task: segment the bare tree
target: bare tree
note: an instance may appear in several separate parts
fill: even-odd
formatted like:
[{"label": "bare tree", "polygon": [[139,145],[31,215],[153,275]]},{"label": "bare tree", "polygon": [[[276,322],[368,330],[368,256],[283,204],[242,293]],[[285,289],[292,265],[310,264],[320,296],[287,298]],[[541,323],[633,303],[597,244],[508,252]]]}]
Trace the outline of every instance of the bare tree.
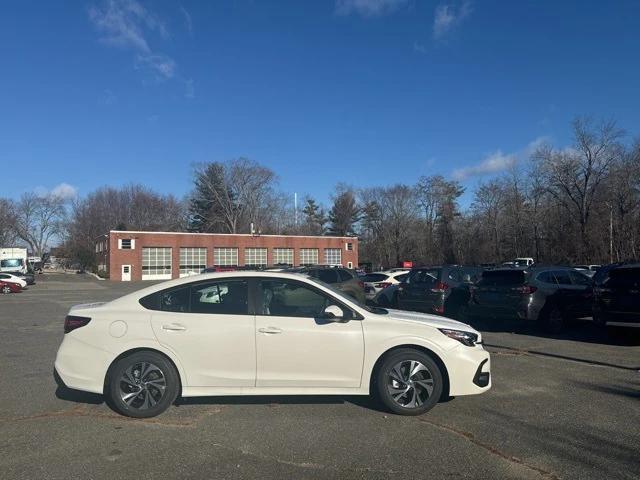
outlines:
[{"label": "bare tree", "polygon": [[33,193],[27,193],[22,196],[15,209],[15,221],[14,225],[16,236],[25,242],[36,256],[43,256],[51,240],[62,233],[62,220],[65,214],[64,199],[55,195],[39,196]]},{"label": "bare tree", "polygon": [[13,203],[6,199],[0,197],[0,246],[12,246],[16,239],[15,222],[16,224],[15,209]]},{"label": "bare tree", "polygon": [[613,121],[602,122],[596,127],[589,118],[577,118],[573,123],[575,146],[570,149],[557,150],[548,145],[540,147],[534,155],[541,162],[546,178],[548,191],[559,201],[566,210],[578,223],[580,232],[579,241],[580,249],[577,256],[584,261],[589,253],[588,244],[588,227],[593,204],[600,187],[606,177],[613,162],[620,158],[622,151],[620,141],[624,133]]}]

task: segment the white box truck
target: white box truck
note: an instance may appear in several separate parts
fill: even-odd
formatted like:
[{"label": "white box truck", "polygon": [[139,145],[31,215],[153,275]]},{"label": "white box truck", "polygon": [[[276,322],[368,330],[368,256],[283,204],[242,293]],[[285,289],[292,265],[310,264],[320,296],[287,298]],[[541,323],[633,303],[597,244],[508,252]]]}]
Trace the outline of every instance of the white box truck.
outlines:
[{"label": "white box truck", "polygon": [[27,273],[28,269],[27,254],[27,248],[11,247],[2,247],[0,250],[0,271],[5,272],[14,272]]}]

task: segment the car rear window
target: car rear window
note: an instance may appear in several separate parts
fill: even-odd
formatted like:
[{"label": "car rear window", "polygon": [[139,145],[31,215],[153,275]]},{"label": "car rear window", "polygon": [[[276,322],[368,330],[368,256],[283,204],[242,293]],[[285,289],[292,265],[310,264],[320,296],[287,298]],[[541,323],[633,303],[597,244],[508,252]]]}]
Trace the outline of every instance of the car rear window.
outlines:
[{"label": "car rear window", "polygon": [[386,280],[388,277],[388,275],[379,273],[370,273],[372,274],[368,274],[364,277],[362,279],[363,282],[380,282]]},{"label": "car rear window", "polygon": [[525,272],[521,270],[497,270],[495,271],[487,271],[483,273],[479,285],[488,286],[519,285],[525,283]]},{"label": "car rear window", "polygon": [[614,269],[609,274],[609,279],[605,283],[606,286],[610,288],[632,288],[640,285],[640,268],[624,268],[620,269]]}]

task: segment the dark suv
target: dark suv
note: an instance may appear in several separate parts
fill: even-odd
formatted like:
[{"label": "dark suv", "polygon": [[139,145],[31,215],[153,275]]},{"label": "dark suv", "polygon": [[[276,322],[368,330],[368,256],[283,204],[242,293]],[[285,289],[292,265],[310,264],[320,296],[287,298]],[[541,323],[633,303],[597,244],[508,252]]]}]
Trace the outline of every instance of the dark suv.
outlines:
[{"label": "dark suv", "polygon": [[438,314],[456,318],[460,307],[467,304],[470,294],[470,286],[481,277],[483,269],[479,267],[472,267],[456,265],[442,265],[444,266],[423,267],[412,269],[405,281],[398,286],[397,293],[397,299],[398,307],[402,309]]},{"label": "dark suv", "polygon": [[363,304],[365,303],[364,285],[357,274],[355,270],[342,267],[336,267],[310,266],[308,267],[298,267],[288,269],[284,271],[304,274],[331,285],[336,288],[351,296]]},{"label": "dark suv", "polygon": [[473,287],[470,300],[465,313],[467,318],[476,317],[506,318],[539,321],[543,323],[547,330],[557,332],[561,330],[566,319],[590,316],[593,297],[592,279],[569,267],[548,266],[550,267],[533,267],[525,270],[511,269],[499,269],[484,272],[479,282]]},{"label": "dark suv", "polygon": [[594,292],[593,315],[594,322],[605,327],[608,323],[621,323],[625,324],[640,323],[640,262],[632,264],[616,265],[601,268],[594,278],[595,284]]}]

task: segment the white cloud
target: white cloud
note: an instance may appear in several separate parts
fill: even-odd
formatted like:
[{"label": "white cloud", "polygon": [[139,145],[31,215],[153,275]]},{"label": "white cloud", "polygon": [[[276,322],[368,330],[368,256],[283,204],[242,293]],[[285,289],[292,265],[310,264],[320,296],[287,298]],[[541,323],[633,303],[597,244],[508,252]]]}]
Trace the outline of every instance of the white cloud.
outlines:
[{"label": "white cloud", "polygon": [[462,181],[475,176],[483,176],[489,174],[502,172],[513,166],[516,162],[516,155],[512,154],[504,155],[501,150],[497,150],[480,163],[476,165],[461,168],[453,171],[452,176],[454,180]]},{"label": "white cloud", "polygon": [[465,1],[458,7],[448,4],[441,4],[436,7],[434,14],[433,35],[436,40],[441,40],[454,29],[460,25],[472,12],[471,2]]},{"label": "white cloud", "polygon": [[100,41],[108,45],[136,52],[136,66],[144,66],[150,69],[160,79],[169,79],[175,75],[176,67],[175,61],[167,55],[154,51],[150,45],[149,34],[156,34],[164,39],[168,38],[169,34],[164,24],[155,14],[144,7],[136,0],[105,0],[101,7],[93,5],[89,9],[89,19],[101,34]]},{"label": "white cloud", "polygon": [[336,0],[335,7],[336,14],[341,15],[345,15],[356,14],[367,17],[377,16],[390,13],[404,6],[408,3],[408,0]]},{"label": "white cloud", "polygon": [[414,42],[413,48],[414,52],[421,53],[419,54],[423,54],[427,53],[427,49],[425,45],[417,42]]},{"label": "white cloud", "polygon": [[179,8],[184,18],[184,22],[187,29],[190,35],[193,35],[193,26],[192,17],[190,13],[181,5],[180,4]]},{"label": "white cloud", "polygon": [[50,190],[44,187],[40,186],[35,188],[34,191],[35,194],[41,197],[45,197],[50,196],[57,197],[63,200],[71,200],[77,197],[78,192],[77,188],[67,183],[64,182],[57,185]]}]

